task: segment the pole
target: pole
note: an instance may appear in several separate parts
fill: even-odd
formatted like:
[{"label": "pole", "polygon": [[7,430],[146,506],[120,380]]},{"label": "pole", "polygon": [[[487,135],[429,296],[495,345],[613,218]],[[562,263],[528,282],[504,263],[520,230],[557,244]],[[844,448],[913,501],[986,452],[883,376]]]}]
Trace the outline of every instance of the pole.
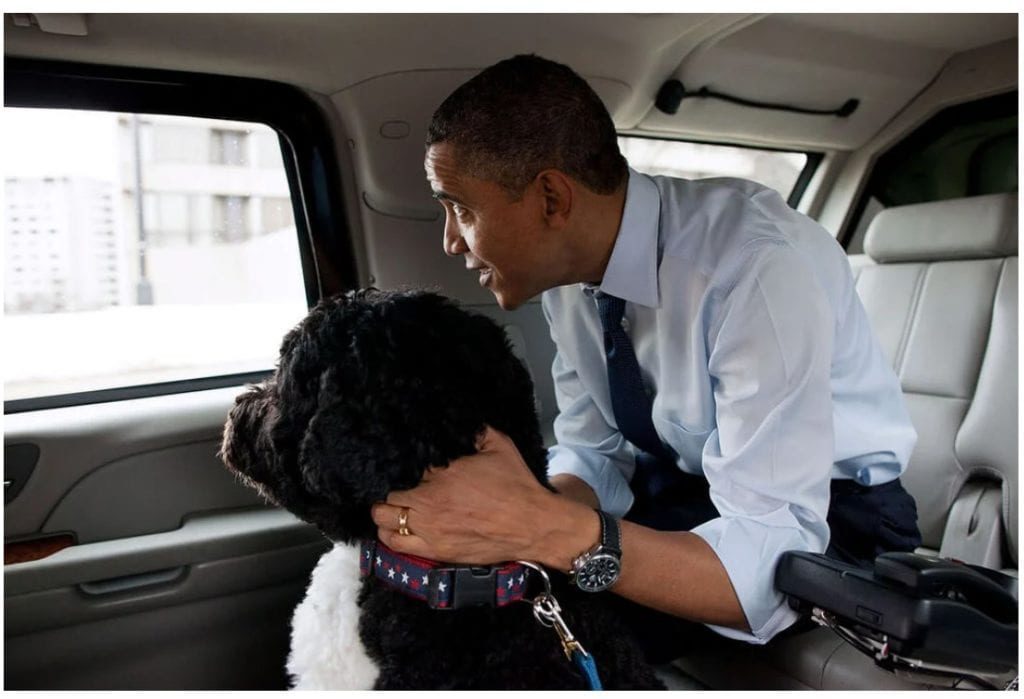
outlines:
[{"label": "pole", "polygon": [[140,121],[138,115],[132,114],[132,126],[134,150],[134,174],[136,201],[136,213],[138,236],[139,274],[137,285],[137,305],[153,305],[153,290],[147,275],[146,255],[147,247],[146,230],[144,220],[141,143],[140,130]]}]

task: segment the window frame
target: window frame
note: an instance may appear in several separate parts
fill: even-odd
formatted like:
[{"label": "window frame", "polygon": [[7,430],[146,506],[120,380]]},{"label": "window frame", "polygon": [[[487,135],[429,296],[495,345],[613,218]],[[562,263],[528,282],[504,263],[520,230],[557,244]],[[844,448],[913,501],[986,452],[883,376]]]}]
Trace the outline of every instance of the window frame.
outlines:
[{"label": "window frame", "polygon": [[670,138],[648,134],[642,134],[626,132],[617,132],[617,137],[635,138],[668,142],[686,143],[753,150],[775,152],[791,154],[796,153],[803,154],[807,159],[804,166],[799,173],[791,191],[786,196],[786,204],[792,208],[796,209],[805,192],[824,157],[824,153],[800,149],[764,146],[718,141],[677,138]]},{"label": "window frame", "polygon": [[[307,304],[311,308],[320,298],[358,286],[356,261],[342,196],[342,180],[336,156],[337,150],[327,117],[310,96],[295,86],[266,80],[196,73],[5,57],[4,107],[59,109],[171,115],[264,123],[277,132],[289,188],[296,228]],[[271,374],[267,371],[200,377],[160,383],[125,386],[4,401],[4,414],[206,390],[258,381]]]},{"label": "window frame", "polygon": [[887,146],[874,157],[869,170],[862,179],[863,184],[851,209],[851,213],[837,238],[844,250],[848,250],[854,239],[879,179],[885,176],[890,160],[898,160],[904,153],[913,151],[941,136],[951,128],[981,119],[996,118],[1005,113],[1007,105],[1014,106],[1019,102],[1019,90],[1013,89],[955,104],[944,106],[925,117],[907,133]]}]

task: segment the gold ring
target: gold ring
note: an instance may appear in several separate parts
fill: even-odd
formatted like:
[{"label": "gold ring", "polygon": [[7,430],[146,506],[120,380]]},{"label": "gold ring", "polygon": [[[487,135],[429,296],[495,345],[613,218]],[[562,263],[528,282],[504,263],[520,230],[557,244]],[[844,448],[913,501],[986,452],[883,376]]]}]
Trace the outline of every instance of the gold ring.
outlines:
[{"label": "gold ring", "polygon": [[398,519],[398,534],[402,536],[408,536],[412,533],[408,526],[409,507],[402,507]]}]

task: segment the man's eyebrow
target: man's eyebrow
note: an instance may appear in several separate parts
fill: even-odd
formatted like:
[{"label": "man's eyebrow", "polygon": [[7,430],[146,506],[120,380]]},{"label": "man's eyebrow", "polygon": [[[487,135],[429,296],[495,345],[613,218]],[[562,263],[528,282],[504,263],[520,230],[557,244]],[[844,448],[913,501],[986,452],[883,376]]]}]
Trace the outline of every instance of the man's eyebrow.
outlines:
[{"label": "man's eyebrow", "polygon": [[432,197],[436,200],[447,200],[457,204],[463,204],[457,197],[443,191],[434,190],[432,193]]}]

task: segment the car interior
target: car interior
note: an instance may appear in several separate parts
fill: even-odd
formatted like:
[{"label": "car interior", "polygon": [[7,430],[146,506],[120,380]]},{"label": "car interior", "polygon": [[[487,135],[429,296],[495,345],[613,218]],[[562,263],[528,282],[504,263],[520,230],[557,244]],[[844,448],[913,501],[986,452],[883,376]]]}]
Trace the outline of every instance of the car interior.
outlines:
[{"label": "car interior", "polygon": [[[290,617],[327,542],[315,528],[268,504],[230,475],[217,456],[226,415],[243,386],[270,375],[283,333],[322,297],[364,286],[432,288],[501,323],[533,378],[544,435],[553,443],[552,343],[538,297],[508,312],[441,246],[444,217],[423,175],[424,138],[432,112],[451,91],[484,67],[516,54],[533,53],[568,64],[588,81],[610,110],[630,166],[651,173],[765,178],[792,207],[818,221],[847,250],[858,293],[900,383],[919,439],[902,482],[917,501],[923,553],[1018,577],[1018,16],[1014,14],[740,14],[729,13],[505,14],[4,14],[4,151],[26,156],[5,158],[5,360],[4,685],[7,689],[92,690],[285,689]],[[707,648],[660,669],[670,689],[875,690],[971,686],[937,665],[885,667],[834,630],[813,625],[762,646],[733,643]],[[33,288],[33,239],[50,235],[48,253],[54,279],[95,253],[74,244],[85,228],[22,228],[24,208],[77,224],[93,215],[53,214],[60,201],[82,202],[90,186],[125,232],[125,250],[110,267],[113,300],[74,304],[94,292],[69,271],[57,297]],[[110,143],[136,154],[111,166],[115,184],[39,168],[56,151],[81,151],[85,161],[105,142],[86,128],[57,126],[52,136],[36,135],[53,115],[110,115]],[[158,130],[192,138],[181,117],[204,131],[191,142],[230,175],[212,197],[200,193],[200,181],[217,179],[188,158],[191,146],[161,146]],[[97,381],[64,374],[88,346],[98,353]],[[987,688],[1016,686],[1016,666],[983,672]],[[152,362],[147,374],[129,374],[109,358]],[[251,164],[255,195],[231,189]],[[220,222],[206,234],[199,218],[209,209]],[[254,168],[272,158],[281,165],[274,177]],[[267,262],[258,274],[231,255]],[[219,348],[239,345],[248,352],[233,358]],[[164,305],[159,321],[138,314]],[[212,305],[222,288],[233,305]],[[177,225],[174,201],[189,207]],[[172,170],[184,184],[160,184]]]}]

